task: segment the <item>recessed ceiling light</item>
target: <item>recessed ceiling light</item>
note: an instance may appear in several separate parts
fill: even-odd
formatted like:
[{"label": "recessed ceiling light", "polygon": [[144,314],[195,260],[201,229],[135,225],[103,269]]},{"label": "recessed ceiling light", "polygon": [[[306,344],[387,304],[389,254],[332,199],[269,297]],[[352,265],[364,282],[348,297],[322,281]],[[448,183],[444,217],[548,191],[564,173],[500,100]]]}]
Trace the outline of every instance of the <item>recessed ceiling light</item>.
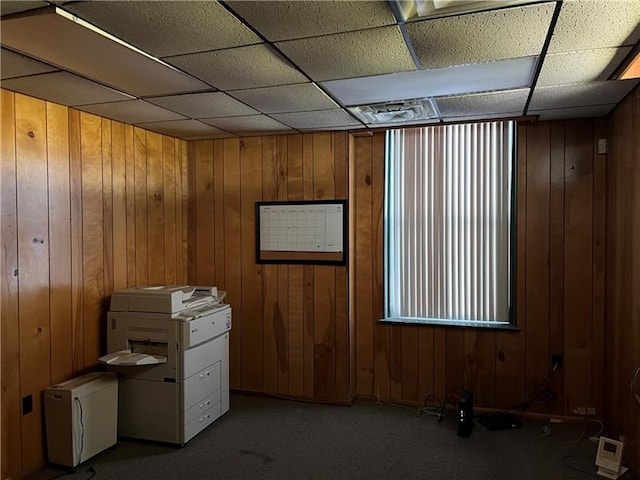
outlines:
[{"label": "recessed ceiling light", "polygon": [[392,9],[399,21],[405,21],[419,19],[433,18],[470,13],[506,7],[510,7],[533,2],[533,0],[394,0],[390,2]]}]

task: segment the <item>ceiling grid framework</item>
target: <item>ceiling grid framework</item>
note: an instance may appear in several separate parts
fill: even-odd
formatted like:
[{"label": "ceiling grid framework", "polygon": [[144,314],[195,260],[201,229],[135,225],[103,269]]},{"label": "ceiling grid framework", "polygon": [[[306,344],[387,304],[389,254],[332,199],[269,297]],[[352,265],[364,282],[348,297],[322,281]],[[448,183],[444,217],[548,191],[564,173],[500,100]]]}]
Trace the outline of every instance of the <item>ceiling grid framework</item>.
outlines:
[{"label": "ceiling grid framework", "polygon": [[[448,7],[434,18],[396,18],[398,1],[372,1],[120,1],[1,1],[1,87],[185,139],[219,138],[323,130],[350,130],[534,115],[547,119],[605,115],[637,84],[637,80],[614,81],[610,78],[640,39],[640,2],[632,0],[611,2],[518,0],[487,10],[454,14]],[[349,113],[356,106],[391,103],[390,109],[401,108],[404,101],[429,98],[437,106],[438,118],[419,121],[374,122]],[[560,7],[555,26],[553,11]],[[381,106],[385,119],[393,117]]]}]

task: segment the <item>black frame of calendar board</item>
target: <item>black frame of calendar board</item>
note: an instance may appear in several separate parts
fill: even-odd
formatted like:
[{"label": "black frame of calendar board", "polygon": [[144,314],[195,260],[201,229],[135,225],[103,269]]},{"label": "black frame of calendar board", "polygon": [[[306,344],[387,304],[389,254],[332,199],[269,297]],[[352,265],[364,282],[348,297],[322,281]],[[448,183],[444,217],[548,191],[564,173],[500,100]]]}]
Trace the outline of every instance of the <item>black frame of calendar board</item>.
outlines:
[{"label": "black frame of calendar board", "polygon": [[[280,201],[264,201],[256,202],[255,208],[256,240],[256,263],[261,264],[308,264],[331,265],[346,265],[347,261],[348,245],[348,209],[347,200],[341,199],[333,200]],[[282,206],[304,206],[307,205],[314,205],[319,206],[342,205],[343,218],[342,219],[342,252],[292,251],[266,251],[261,249],[261,245],[260,212],[263,207]]]}]

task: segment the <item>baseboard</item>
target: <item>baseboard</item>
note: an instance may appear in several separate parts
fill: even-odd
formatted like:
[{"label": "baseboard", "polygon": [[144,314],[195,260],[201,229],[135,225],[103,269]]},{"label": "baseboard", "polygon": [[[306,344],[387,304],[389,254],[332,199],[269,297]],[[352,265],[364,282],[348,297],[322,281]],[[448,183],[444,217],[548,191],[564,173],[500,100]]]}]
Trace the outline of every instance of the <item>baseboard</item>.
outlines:
[{"label": "baseboard", "polygon": [[237,389],[230,389],[230,393],[242,395],[263,397],[277,399],[302,402],[327,405],[346,406],[350,406],[353,402],[354,399],[346,400],[339,400],[327,399],[313,398],[291,395],[284,395],[262,391],[242,389]]}]

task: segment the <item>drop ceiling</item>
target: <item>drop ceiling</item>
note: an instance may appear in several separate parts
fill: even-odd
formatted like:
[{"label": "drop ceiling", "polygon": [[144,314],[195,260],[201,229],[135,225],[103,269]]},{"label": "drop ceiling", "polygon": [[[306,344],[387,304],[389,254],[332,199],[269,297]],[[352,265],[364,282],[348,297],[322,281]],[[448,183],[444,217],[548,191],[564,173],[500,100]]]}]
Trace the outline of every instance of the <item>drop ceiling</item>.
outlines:
[{"label": "drop ceiling", "polygon": [[610,79],[640,41],[640,0],[513,1],[506,5],[491,2],[486,10],[452,14],[450,1],[439,16],[402,20],[398,1],[63,1],[1,1],[1,87],[184,139],[221,138],[250,135],[295,133],[300,131],[369,129],[381,127],[353,113],[361,105],[431,98],[438,117],[422,123],[432,123],[535,115],[544,120],[605,115],[632,90],[639,81]]}]

